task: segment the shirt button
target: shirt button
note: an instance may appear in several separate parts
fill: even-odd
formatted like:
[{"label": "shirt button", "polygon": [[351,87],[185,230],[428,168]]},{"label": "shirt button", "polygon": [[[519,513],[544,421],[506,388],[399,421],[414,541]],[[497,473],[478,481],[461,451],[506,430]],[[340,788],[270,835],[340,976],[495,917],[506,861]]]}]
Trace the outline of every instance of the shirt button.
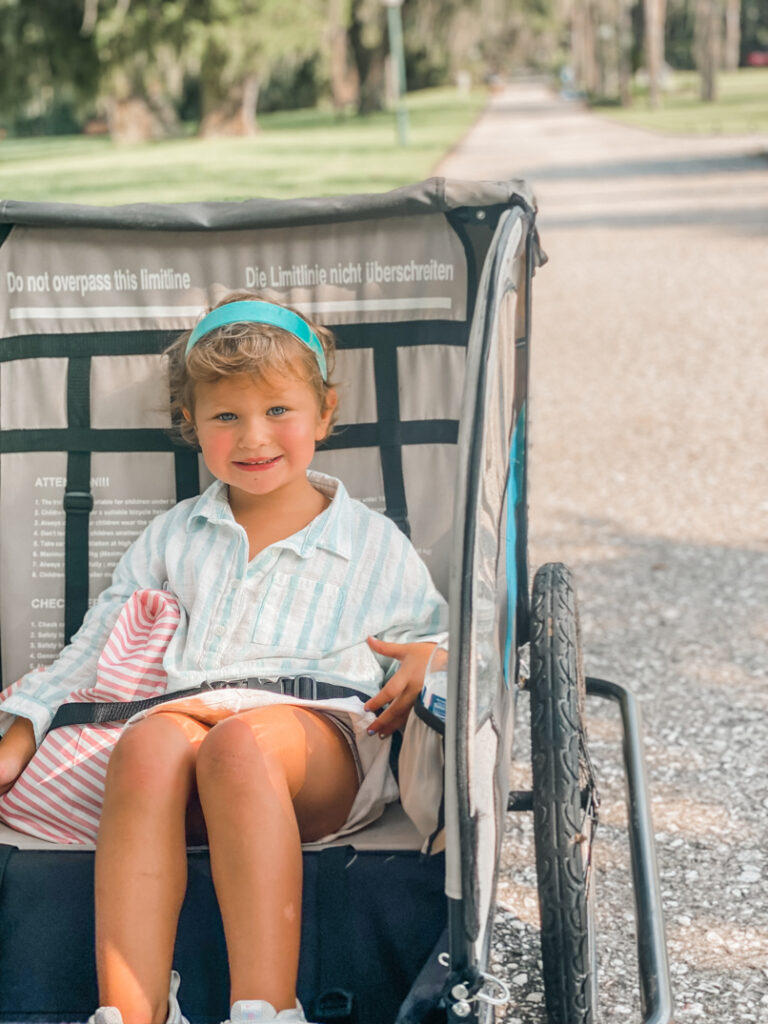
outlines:
[{"label": "shirt button", "polygon": [[221,625],[215,627],[214,631],[215,635],[220,637],[224,635],[225,631],[225,627]]}]

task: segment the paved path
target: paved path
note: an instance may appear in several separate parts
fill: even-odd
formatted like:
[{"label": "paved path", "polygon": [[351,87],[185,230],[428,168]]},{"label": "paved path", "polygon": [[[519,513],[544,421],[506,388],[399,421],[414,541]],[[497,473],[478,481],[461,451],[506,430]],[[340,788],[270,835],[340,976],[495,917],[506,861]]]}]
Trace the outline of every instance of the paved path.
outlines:
[{"label": "paved path", "polygon": [[[531,562],[566,561],[579,582],[587,672],[631,684],[642,705],[678,1021],[768,1022],[768,413],[768,137],[665,137],[617,125],[556,98],[538,84],[518,84],[497,95],[477,125],[437,171],[450,177],[526,177],[536,190],[542,243],[551,260],[535,278],[532,372]],[[589,707],[593,753],[601,769],[605,803],[598,848],[601,1023],[639,1021],[618,730],[612,711]],[[511,1024],[545,1022],[538,961],[535,889],[530,824],[515,815],[505,848],[495,955],[517,998],[501,1019]],[[522,753],[516,771],[528,768]]]}]

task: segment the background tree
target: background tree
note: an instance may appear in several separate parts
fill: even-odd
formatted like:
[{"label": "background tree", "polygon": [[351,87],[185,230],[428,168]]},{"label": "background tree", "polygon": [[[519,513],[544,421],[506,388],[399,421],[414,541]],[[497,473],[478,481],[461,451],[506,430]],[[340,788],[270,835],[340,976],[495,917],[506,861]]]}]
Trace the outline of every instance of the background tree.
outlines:
[{"label": "background tree", "polygon": [[563,23],[559,17],[559,7],[566,0],[419,0],[404,6],[405,32],[411,81],[424,85],[436,85],[456,80],[458,74],[468,72],[476,82],[498,73],[511,73],[521,68],[552,71],[560,51]]},{"label": "background tree", "polygon": [[300,18],[293,5],[279,0],[188,0],[186,62],[187,71],[199,75],[202,98],[202,119],[200,131],[203,136],[227,134],[246,135],[255,132],[257,125],[256,115],[260,92],[275,72],[289,73],[296,70],[322,47],[327,4],[321,0],[302,0]]},{"label": "background tree", "polygon": [[717,99],[717,74],[721,64],[722,43],[724,22],[722,0],[696,0],[696,12],[694,46],[695,63],[701,74],[700,95],[702,100],[711,102]]},{"label": "background tree", "polygon": [[744,0],[742,7],[741,38],[741,51],[743,55],[753,50],[768,50],[768,5],[762,0]]},{"label": "background tree", "polygon": [[188,7],[187,0],[145,0],[131,4],[124,0],[90,0],[84,11],[83,30],[88,31],[91,26],[100,65],[100,101],[106,115],[111,136],[117,141],[136,142],[176,134],[181,129],[177,106],[183,87],[183,66],[182,55],[186,32]]},{"label": "background tree", "polygon": [[739,67],[740,58],[742,5],[740,0],[727,0],[725,15],[725,25],[724,58],[723,65],[726,70],[733,70]]},{"label": "background tree", "polygon": [[644,8],[645,26],[644,31],[646,67],[649,79],[649,93],[651,106],[655,108],[660,106],[661,82],[665,61],[666,0],[644,0]]},{"label": "background tree", "polygon": [[386,9],[380,0],[351,0],[348,38],[355,65],[358,83],[358,113],[365,114],[384,108],[386,94],[385,64],[388,47]]},{"label": "background tree", "polygon": [[570,60],[577,86],[589,96],[616,99],[626,104],[631,101],[631,87],[633,38],[633,24],[631,16],[634,0],[573,0],[570,4],[561,4],[557,12],[565,18],[570,30]]},{"label": "background tree", "polygon": [[631,83],[632,79],[633,29],[631,14],[634,0],[618,0],[617,22],[619,97],[622,106],[629,106],[632,101]]},{"label": "background tree", "polygon": [[[82,0],[38,0],[34,4],[17,0],[0,0],[0,125],[3,129],[21,133],[42,132],[49,134],[76,130],[80,120],[88,111],[98,85],[99,65],[93,40],[81,37]],[[57,45],[50,45],[55,37]]]},{"label": "background tree", "polygon": [[349,28],[351,16],[351,0],[327,0],[325,38],[329,85],[334,109],[340,113],[349,106],[357,108],[359,101],[360,85],[358,71],[351,58],[349,36]]}]

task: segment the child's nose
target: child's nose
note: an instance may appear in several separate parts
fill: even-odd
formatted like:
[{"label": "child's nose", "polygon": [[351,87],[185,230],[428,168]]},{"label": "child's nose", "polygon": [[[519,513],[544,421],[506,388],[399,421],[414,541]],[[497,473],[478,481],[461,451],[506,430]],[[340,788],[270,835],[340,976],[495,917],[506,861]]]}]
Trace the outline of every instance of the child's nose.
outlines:
[{"label": "child's nose", "polygon": [[266,418],[255,416],[241,420],[242,426],[240,437],[240,441],[243,446],[255,447],[268,441],[270,436],[269,425]]}]

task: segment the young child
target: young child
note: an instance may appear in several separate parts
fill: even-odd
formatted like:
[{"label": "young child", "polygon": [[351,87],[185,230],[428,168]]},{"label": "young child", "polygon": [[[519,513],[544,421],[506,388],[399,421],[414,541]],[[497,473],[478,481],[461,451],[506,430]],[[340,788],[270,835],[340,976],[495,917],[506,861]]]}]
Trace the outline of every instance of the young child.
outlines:
[{"label": "young child", "polygon": [[334,342],[330,333],[291,310],[246,293],[232,293],[168,349],[172,401],[187,439],[197,443],[216,481],[200,496],[180,503],[154,520],[120,560],[111,584],[88,614],[81,629],[50,668],[26,676],[20,693],[2,705],[16,716],[0,746],[0,793],[8,790],[30,759],[58,705],[94,672],[96,661],[125,602],[142,588],[163,588],[178,599],[182,619],[164,655],[168,692],[222,679],[309,675],[371,695],[365,704],[355,696],[313,702],[254,689],[222,689],[160,705],[124,729],[109,762],[95,864],[96,943],[100,1006],[91,1020],[97,1024],[183,1024],[171,968],[175,933],[186,884],[186,843],[207,842],[227,943],[231,983],[231,1022],[306,1020],[296,999],[302,880],[301,844],[351,830],[371,820],[396,793],[383,740],[402,727],[421,687],[433,645],[444,637],[447,609],[411,544],[390,521],[349,497],[340,481],[308,470],[317,443],[328,435],[337,413],[337,395],[331,380]]}]

